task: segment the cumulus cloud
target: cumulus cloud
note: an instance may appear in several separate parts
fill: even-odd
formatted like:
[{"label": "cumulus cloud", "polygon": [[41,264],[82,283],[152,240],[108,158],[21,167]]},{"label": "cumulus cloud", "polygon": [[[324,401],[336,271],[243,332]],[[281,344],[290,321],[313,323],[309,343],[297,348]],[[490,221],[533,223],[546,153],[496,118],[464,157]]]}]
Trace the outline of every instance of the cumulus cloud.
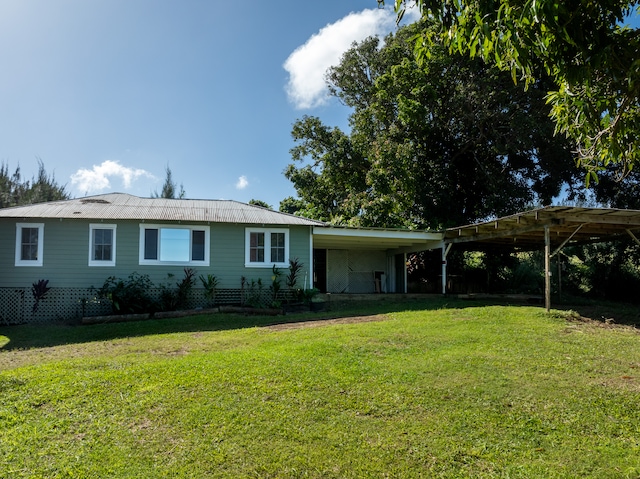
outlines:
[{"label": "cumulus cloud", "polygon": [[236,188],[240,190],[242,190],[246,188],[249,184],[248,180],[246,176],[240,176],[236,184]]},{"label": "cumulus cloud", "polygon": [[131,187],[132,182],[141,177],[155,178],[147,170],[125,167],[116,161],[108,160],[98,165],[94,165],[92,169],[81,168],[75,173],[71,175],[71,183],[76,186],[77,190],[83,193],[96,193],[107,189],[111,187],[111,178],[119,178],[122,182],[123,187],[127,189]]},{"label": "cumulus cloud", "polygon": [[315,107],[324,104],[328,98],[328,92],[325,82],[325,74],[328,68],[338,64],[344,52],[350,48],[353,42],[359,42],[370,36],[383,36],[394,30],[396,17],[393,11],[389,9],[367,9],[360,12],[352,13],[334,23],[327,25],[311,37],[288,57],[283,66],[289,74],[289,81],[286,89],[290,101],[298,108],[302,109]]}]

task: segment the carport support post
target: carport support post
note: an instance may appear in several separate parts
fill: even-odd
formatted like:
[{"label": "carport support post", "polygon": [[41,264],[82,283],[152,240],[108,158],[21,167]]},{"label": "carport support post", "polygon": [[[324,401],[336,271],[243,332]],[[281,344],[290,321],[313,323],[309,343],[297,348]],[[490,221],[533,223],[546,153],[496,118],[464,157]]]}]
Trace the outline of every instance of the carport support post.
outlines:
[{"label": "carport support post", "polygon": [[442,248],[442,294],[446,296],[447,273],[447,256],[450,249],[451,249],[452,243],[447,244],[443,243]]},{"label": "carport support post", "polygon": [[545,225],[544,230],[545,252],[545,307],[547,312],[551,311],[550,310],[551,296],[551,285],[550,256],[550,236],[549,227]]}]

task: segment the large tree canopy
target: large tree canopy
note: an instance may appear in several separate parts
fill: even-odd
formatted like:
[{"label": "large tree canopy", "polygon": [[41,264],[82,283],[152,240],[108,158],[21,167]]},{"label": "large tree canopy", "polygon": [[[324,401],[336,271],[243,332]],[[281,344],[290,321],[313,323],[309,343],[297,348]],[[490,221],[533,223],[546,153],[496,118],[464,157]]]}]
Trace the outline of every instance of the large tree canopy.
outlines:
[{"label": "large tree canopy", "polygon": [[291,151],[293,160],[284,174],[292,181],[303,204],[300,213],[314,218],[353,225],[386,227],[435,228],[474,221],[497,215],[509,214],[535,203],[548,203],[564,187],[571,190],[577,174],[569,143],[560,137],[555,137],[544,98],[549,84],[543,79],[535,80],[527,91],[513,84],[509,74],[463,55],[451,55],[441,46],[433,45],[423,63],[418,64],[413,56],[412,38],[426,27],[419,24],[401,28],[395,36],[389,36],[382,47],[378,39],[370,38],[353,47],[344,55],[340,64],[330,70],[327,77],[332,93],[353,109],[350,119],[351,133],[324,125],[317,117],[304,117],[294,124],[292,135],[297,144]]},{"label": "large tree canopy", "polygon": [[545,72],[553,78],[555,84],[548,97],[557,131],[564,133],[576,142],[581,165],[586,168],[587,182],[612,164],[617,165],[617,177],[623,177],[640,162],[640,103],[640,31],[621,26],[627,17],[638,9],[639,0],[395,0],[395,6],[400,19],[408,7],[418,6],[423,17],[435,21],[437,28],[424,28],[417,37],[416,52],[420,59],[428,56],[432,44],[443,42],[453,51],[481,57],[502,69],[510,71],[515,82],[520,77],[528,86],[541,76],[538,72]]}]

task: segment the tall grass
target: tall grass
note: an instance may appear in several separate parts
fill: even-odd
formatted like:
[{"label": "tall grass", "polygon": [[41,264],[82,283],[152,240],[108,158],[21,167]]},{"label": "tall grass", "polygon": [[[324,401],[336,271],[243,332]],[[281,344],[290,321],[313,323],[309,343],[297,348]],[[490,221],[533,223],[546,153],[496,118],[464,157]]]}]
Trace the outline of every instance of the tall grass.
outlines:
[{"label": "tall grass", "polygon": [[596,323],[569,322],[561,315],[546,315],[540,308],[501,306],[444,307],[441,303],[407,308],[382,304],[361,312],[385,314],[375,321],[293,328],[272,328],[257,324],[264,320],[214,316],[142,324],[52,329],[51,338],[42,345],[23,348],[30,341],[21,328],[0,328],[6,344],[0,355],[0,477],[323,477],[640,477],[640,337],[633,328],[606,328]]}]

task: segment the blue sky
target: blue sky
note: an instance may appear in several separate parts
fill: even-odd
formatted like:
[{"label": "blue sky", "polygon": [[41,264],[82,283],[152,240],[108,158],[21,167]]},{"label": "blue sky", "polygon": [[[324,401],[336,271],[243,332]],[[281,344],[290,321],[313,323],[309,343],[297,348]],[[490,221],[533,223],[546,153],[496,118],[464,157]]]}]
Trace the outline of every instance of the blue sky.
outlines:
[{"label": "blue sky", "polygon": [[378,10],[376,0],[264,1],[231,2],[196,0],[0,0],[0,160],[7,164],[11,173],[19,165],[24,178],[31,178],[37,172],[37,157],[73,197],[118,191],[145,197],[161,189],[167,165],[171,168],[175,182],[183,184],[188,198],[262,199],[277,208],[281,199],[296,193],[282,172],[290,161],[289,149],[294,146],[290,134],[292,124],[305,114],[320,116],[326,124],[346,126],[348,111],[334,99],[327,101],[322,77],[328,65],[335,64],[352,42],[374,34],[384,35],[396,28],[392,10]]},{"label": "blue sky", "polygon": [[37,157],[73,197],[118,191],[146,197],[161,189],[168,165],[176,182],[183,185],[188,198],[261,199],[277,208],[281,199],[296,193],[282,172],[290,161],[291,125],[305,114],[319,116],[325,124],[346,127],[349,111],[334,99],[327,99],[323,76],[328,66],[336,63],[351,43],[373,34],[384,35],[395,29],[395,16],[390,9],[378,10],[376,0],[264,1],[225,2],[213,0],[0,0],[0,158],[12,173],[18,165],[27,180],[37,172]]}]

